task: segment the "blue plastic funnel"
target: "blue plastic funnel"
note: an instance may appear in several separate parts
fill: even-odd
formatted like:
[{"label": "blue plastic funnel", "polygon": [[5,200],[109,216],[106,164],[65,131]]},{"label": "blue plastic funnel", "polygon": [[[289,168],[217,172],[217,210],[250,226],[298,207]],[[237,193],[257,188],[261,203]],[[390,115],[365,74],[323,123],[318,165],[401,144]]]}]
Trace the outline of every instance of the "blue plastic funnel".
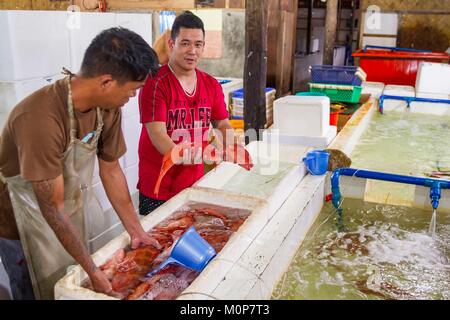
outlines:
[{"label": "blue plastic funnel", "polygon": [[325,151],[321,150],[313,150],[315,151],[308,152],[306,157],[303,160],[309,173],[313,175],[322,175],[326,173],[328,168],[329,153]]},{"label": "blue plastic funnel", "polygon": [[170,257],[157,268],[148,274],[147,273],[147,278],[157,273],[169,264],[176,263],[193,270],[199,272],[203,270],[209,262],[216,254],[214,248],[196,232],[195,227],[191,226],[178,240],[171,251]]}]

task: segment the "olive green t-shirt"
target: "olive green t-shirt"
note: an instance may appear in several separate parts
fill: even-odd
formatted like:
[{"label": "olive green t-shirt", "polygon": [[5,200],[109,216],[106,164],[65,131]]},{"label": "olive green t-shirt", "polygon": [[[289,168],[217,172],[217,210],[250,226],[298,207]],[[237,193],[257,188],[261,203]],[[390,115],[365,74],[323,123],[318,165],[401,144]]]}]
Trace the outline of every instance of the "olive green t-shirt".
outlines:
[{"label": "olive green t-shirt", "polygon": [[[32,94],[19,103],[11,112],[0,137],[0,171],[6,177],[21,175],[23,179],[30,181],[38,181],[52,179],[62,174],[63,166],[63,156],[69,145],[70,139],[69,131],[70,125],[67,101],[68,91],[66,79],[61,79],[52,84],[41,89]],[[119,109],[103,110],[103,116],[104,126],[99,140],[97,154],[100,159],[110,162],[118,159],[127,151],[121,127],[121,110]],[[97,127],[97,114],[95,108],[85,112],[74,111],[77,122],[77,138],[81,139]]]}]

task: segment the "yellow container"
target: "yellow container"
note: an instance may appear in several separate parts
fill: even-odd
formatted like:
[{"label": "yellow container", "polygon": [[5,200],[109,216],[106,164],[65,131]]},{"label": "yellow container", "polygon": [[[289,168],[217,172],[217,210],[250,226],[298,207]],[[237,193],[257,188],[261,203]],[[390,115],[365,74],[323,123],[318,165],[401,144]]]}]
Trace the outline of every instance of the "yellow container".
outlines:
[{"label": "yellow container", "polygon": [[232,119],[231,118],[230,123],[234,130],[235,129],[244,129],[244,120],[240,119]]}]

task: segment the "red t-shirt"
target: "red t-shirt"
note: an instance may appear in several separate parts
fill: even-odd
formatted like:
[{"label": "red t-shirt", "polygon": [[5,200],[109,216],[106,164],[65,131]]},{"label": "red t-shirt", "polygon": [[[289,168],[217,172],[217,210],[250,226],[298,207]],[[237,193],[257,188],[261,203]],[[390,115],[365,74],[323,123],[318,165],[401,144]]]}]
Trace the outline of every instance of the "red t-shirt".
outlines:
[{"label": "red t-shirt", "polygon": [[[155,195],[153,191],[160,172],[163,157],[153,145],[146,130],[145,123],[152,122],[166,122],[167,133],[175,143],[181,142],[184,138],[177,138],[171,134],[179,134],[183,128],[186,134],[190,136],[191,142],[194,142],[194,132],[198,137],[201,131],[202,138],[206,136],[212,120],[222,120],[228,118],[223,91],[217,80],[206,73],[196,69],[197,79],[197,86],[192,96],[187,95],[180,83],[168,66],[164,65],[160,69],[155,77],[149,78],[140,93],[139,104],[142,127],[139,144],[139,179],[137,187],[141,193],[150,198],[161,200],[167,200],[194,183],[203,176],[204,172],[203,164],[195,165],[176,165],[171,168],[162,180],[158,196]],[[208,142],[203,138],[203,146]]]}]

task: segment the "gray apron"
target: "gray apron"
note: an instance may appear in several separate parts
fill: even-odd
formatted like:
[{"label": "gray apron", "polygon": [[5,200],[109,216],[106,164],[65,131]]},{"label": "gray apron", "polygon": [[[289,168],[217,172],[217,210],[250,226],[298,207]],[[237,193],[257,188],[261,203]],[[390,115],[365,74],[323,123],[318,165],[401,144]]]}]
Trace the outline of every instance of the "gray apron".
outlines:
[{"label": "gray apron", "polygon": [[[41,213],[31,182],[25,180],[20,175],[9,178],[5,178],[8,188],[20,237],[29,269],[36,299],[54,299],[54,284],[65,275],[67,267],[75,263],[74,259],[69,255],[61,244]],[[67,79],[68,91],[68,108],[70,119],[70,144],[63,156],[64,200],[64,211],[69,217],[86,245],[88,240],[89,232],[89,217],[85,216],[84,212],[90,212],[84,208],[102,210],[98,206],[92,192],[91,183],[97,150],[97,145],[103,126],[102,111],[96,107],[97,117],[97,127],[90,142],[84,142],[77,139],[76,120],[74,114],[70,78]]]}]

